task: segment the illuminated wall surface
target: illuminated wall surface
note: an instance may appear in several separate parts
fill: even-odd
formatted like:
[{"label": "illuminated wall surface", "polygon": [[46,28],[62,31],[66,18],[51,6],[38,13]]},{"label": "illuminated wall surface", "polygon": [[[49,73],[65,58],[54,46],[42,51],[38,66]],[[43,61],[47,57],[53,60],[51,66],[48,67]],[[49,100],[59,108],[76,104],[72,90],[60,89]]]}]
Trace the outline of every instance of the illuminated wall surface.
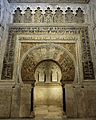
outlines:
[{"label": "illuminated wall surface", "polygon": [[50,1],[34,0],[0,0],[0,118],[35,118],[33,117],[42,118],[47,118],[52,119],[65,117],[72,118],[84,118],[91,119],[96,118],[96,61],[96,34],[96,0],[60,0],[62,1],[54,0]]}]

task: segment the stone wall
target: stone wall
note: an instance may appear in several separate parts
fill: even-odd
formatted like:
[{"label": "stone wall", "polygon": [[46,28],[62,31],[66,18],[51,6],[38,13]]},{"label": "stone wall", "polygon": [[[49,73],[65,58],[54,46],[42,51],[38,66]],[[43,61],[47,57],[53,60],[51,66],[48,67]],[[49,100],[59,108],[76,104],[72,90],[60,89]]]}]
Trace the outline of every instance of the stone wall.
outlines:
[{"label": "stone wall", "polygon": [[[0,74],[1,72],[2,64],[4,52],[5,51],[5,47],[4,46],[6,45],[6,41],[8,33],[8,23],[10,23],[11,19],[10,20],[11,16],[10,5],[7,0],[0,0]],[[0,75],[0,80],[1,78],[1,73]]]},{"label": "stone wall", "polygon": [[92,118],[96,117],[96,85],[65,85],[66,102],[66,113],[68,117],[72,117],[83,118],[87,118],[91,117]]},{"label": "stone wall", "polygon": [[[77,65],[81,63],[80,59],[85,63],[84,69],[83,70],[82,70],[81,64],[76,74],[78,75],[78,76],[75,81],[71,84],[65,84],[65,88],[66,108],[66,113],[67,117],[77,117],[81,118],[96,117],[96,83],[95,79],[96,73],[95,69],[95,77],[94,75],[93,68],[96,68],[96,54],[95,56],[96,47],[95,49],[96,43],[96,34],[95,36],[96,30],[96,12],[95,14],[96,8],[96,4],[95,0],[92,0],[89,4],[77,4],[53,3],[32,3],[28,4],[24,3],[8,3],[7,0],[4,0],[0,1],[0,2],[0,55],[0,118],[5,118],[14,117],[12,118],[21,117],[29,117],[31,113],[30,109],[31,105],[31,85],[18,85],[21,84],[18,78],[18,74],[19,74],[17,66],[18,66],[21,58],[19,59],[15,59],[18,61],[10,61],[9,57],[10,58],[9,54],[4,57],[4,56],[6,45],[7,38],[8,38],[8,43],[6,51],[8,51],[6,53],[14,54],[14,58],[19,58],[20,51],[16,49],[18,54],[17,55],[15,50],[14,52],[15,47],[13,46],[19,47],[19,41],[19,35],[22,34],[21,40],[22,41],[21,46],[23,52],[22,53],[26,52],[26,45],[24,49],[23,50],[22,45],[25,41],[29,42],[24,35],[24,34],[32,36],[31,41],[33,36],[35,41],[36,40],[40,42],[41,36],[43,42],[48,41],[45,43],[50,42],[52,42],[49,37],[53,38],[56,41],[58,37],[62,37],[59,42],[61,41],[68,40],[69,39],[64,39],[62,38],[68,37],[70,32],[71,36],[72,34],[71,40],[73,39],[74,35],[78,36],[83,39],[79,41],[78,46],[80,45],[81,41],[83,42],[82,43],[80,47],[82,46],[82,55],[83,57],[79,59],[77,59],[77,54],[81,54],[79,50],[78,51],[78,53],[75,53],[75,57],[77,61],[79,61]],[[46,24],[44,23],[39,30],[40,25],[34,24],[34,26],[31,26],[29,22],[29,24],[26,24],[26,19],[23,21],[25,22],[23,25],[22,23],[16,24],[16,21],[14,24],[10,24],[14,26],[10,28],[9,39],[7,36],[8,32],[8,23],[12,23],[13,21],[13,15],[15,10],[19,7],[22,9],[22,14],[24,15],[27,7],[31,7],[29,8],[32,9],[32,14],[35,14],[36,11],[38,7],[38,5],[41,9],[43,14],[45,15],[46,11],[45,10],[49,7],[53,12],[52,14],[55,14],[55,11],[59,6],[62,11],[63,9],[63,15],[69,6],[72,10],[75,15],[77,10],[79,6],[84,12],[85,17],[85,22],[82,24],[78,24],[76,23],[75,25],[69,21],[70,22],[64,26],[66,27],[59,26],[59,24],[56,28],[56,23],[54,27],[52,28],[48,22],[49,27],[44,25]],[[1,80],[1,70],[3,61],[3,57],[6,61],[4,69],[6,68],[5,73],[4,79]],[[12,79],[8,79],[7,75],[8,69],[10,73],[9,67],[10,63],[12,63],[12,67],[13,69],[12,73],[15,76],[10,78]],[[84,82],[83,74],[80,74],[84,70],[85,74],[86,73]],[[65,33],[69,33],[64,36],[60,35]],[[57,32],[60,34],[55,38]],[[42,36],[47,34],[49,36],[45,37],[44,36]],[[14,49],[10,48],[12,44]],[[5,59],[8,57],[9,62]],[[14,65],[15,63],[15,73],[14,71]],[[91,72],[93,75],[93,77],[91,77]],[[41,23],[40,18],[38,21]],[[88,62],[86,62],[86,58],[87,58]],[[7,63],[8,63],[7,69],[6,67]],[[25,27],[26,29],[28,31],[25,31]],[[36,28],[35,25],[36,25],[38,26]],[[15,41],[18,42],[18,43],[15,43]],[[64,47],[66,46],[63,43]],[[65,29],[67,26],[67,30]],[[89,35],[88,37],[88,33],[89,31]],[[85,49],[85,45],[86,43],[86,47]],[[32,47],[30,44],[30,48]],[[91,56],[92,54],[92,58],[91,60]],[[92,63],[92,67],[91,65],[90,63]],[[77,67],[76,65],[76,69],[77,71]],[[80,58],[81,56],[78,55]],[[36,53],[35,50],[34,53]],[[39,11],[40,13],[40,8]],[[37,35],[38,37],[35,36]],[[66,45],[67,46],[68,42]],[[78,49],[77,47],[75,48]],[[92,60],[91,62],[89,61]]]}]

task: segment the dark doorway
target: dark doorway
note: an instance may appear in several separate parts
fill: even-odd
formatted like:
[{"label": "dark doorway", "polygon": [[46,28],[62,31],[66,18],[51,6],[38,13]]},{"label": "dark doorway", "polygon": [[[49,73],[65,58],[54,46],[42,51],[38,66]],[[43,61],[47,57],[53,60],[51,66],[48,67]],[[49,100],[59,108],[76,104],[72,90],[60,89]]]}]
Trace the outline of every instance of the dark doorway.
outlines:
[{"label": "dark doorway", "polygon": [[33,103],[34,105],[33,101],[33,97],[34,89],[32,87],[31,92],[31,111],[33,111]]},{"label": "dark doorway", "polygon": [[66,105],[65,92],[65,88],[63,88],[63,111],[66,112]]}]

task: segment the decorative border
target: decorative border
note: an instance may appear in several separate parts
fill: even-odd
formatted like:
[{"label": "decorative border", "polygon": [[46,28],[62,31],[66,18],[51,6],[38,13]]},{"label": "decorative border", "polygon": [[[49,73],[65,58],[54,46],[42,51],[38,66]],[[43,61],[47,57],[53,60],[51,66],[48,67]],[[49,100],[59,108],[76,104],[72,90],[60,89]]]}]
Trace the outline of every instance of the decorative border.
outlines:
[{"label": "decorative border", "polygon": [[56,34],[63,35],[67,33],[68,34],[79,34],[81,37],[82,54],[82,60],[83,72],[83,76],[84,80],[88,80],[95,79],[94,71],[93,67],[93,63],[92,61],[90,47],[88,31],[88,27],[73,27],[57,26],[38,26],[40,27],[36,26],[11,26],[9,29],[9,35],[8,37],[6,49],[3,63],[2,75],[1,78],[2,80],[5,79],[9,80],[13,78],[14,59],[15,55],[15,50],[14,52],[16,45],[15,47],[15,43],[16,41],[15,36],[19,34],[28,35],[32,34],[36,35],[40,34],[44,35],[45,34],[53,35],[51,34],[55,35]]}]

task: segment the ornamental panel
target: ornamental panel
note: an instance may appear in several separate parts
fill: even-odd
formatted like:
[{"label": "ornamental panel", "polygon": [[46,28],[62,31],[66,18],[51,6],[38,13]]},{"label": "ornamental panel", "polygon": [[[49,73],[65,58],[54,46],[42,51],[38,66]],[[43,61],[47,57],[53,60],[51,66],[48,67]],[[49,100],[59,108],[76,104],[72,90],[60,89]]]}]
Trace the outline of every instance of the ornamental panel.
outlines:
[{"label": "ornamental panel", "polygon": [[[3,63],[2,74],[2,80],[5,79],[3,80],[7,79],[8,80],[13,79],[14,62],[15,53],[14,49],[15,50],[16,35],[20,34],[25,35],[37,35],[38,37],[38,33],[40,35],[48,35],[48,36],[52,35],[56,36],[54,35],[61,35],[61,36],[65,34],[65,35],[68,34],[74,35],[79,34],[81,37],[82,56],[82,62],[83,72],[83,76],[84,80],[88,80],[95,79],[94,72],[93,64],[91,55],[90,46],[89,40],[88,27],[70,27],[60,26],[56,27],[56,26],[51,27],[47,26],[43,27],[44,26],[35,27],[37,26],[20,26],[22,27],[18,26],[14,26],[9,28],[9,35],[8,37],[6,49]],[[31,61],[31,58],[28,58],[32,63],[34,65],[33,68],[35,65],[35,63],[34,64],[33,61]],[[57,53],[55,52],[54,56],[53,58],[55,59]],[[68,64],[72,65],[70,60],[69,58]],[[60,60],[58,61],[61,61],[61,57]],[[72,73],[71,71],[70,75]],[[67,61],[66,59],[66,61],[65,64]],[[35,61],[36,62],[35,60],[34,63]]]}]

